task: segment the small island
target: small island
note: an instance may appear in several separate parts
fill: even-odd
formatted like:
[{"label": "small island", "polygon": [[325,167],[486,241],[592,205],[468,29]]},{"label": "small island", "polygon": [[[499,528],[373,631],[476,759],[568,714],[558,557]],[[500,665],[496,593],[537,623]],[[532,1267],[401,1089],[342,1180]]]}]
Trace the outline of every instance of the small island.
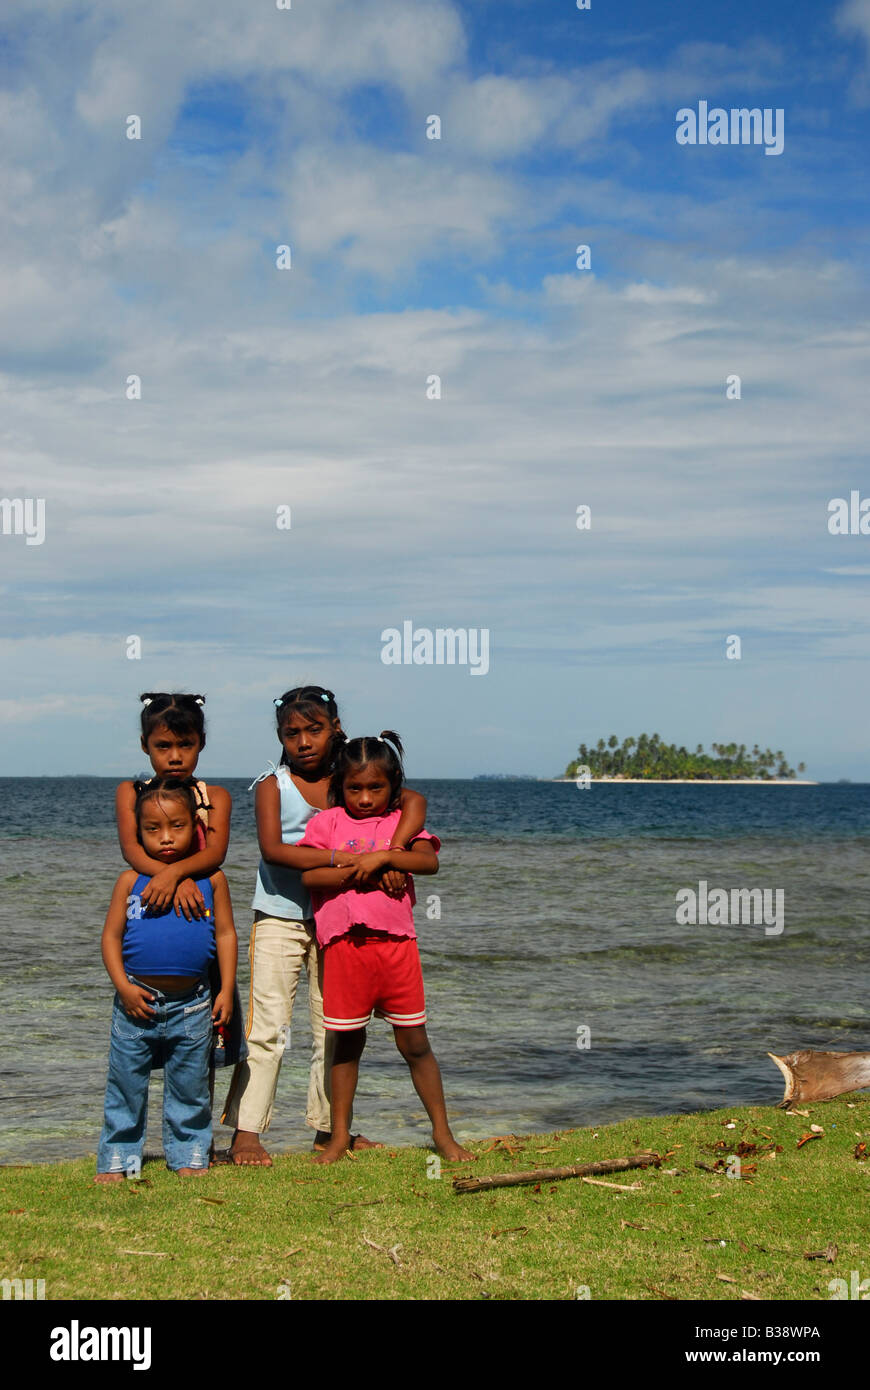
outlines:
[{"label": "small island", "polygon": [[[637,737],[627,737],[620,743],[616,735],[599,739],[595,747],[579,746],[577,757],[568,764],[564,774],[565,779],[573,780],[587,768],[591,779],[606,780],[704,781],[708,782],[749,781],[773,782],[795,779],[796,774],[781,750],[760,749],[756,743],[750,752],[744,744],[712,743],[713,753],[707,753],[700,743],[692,754],[686,747],[663,742],[657,733],[650,735],[643,733]],[[802,761],[796,769],[800,774],[806,770]]]}]

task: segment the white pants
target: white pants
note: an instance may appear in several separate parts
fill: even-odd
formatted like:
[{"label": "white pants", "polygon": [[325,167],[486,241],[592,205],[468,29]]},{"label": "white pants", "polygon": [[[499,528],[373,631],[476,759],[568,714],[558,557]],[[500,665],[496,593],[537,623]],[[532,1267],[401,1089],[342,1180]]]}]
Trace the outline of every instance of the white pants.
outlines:
[{"label": "white pants", "polygon": [[[323,955],[317,946],[314,920],[288,920],[259,914],[252,927],[249,951],[251,978],[246,1034],[249,1056],[235,1068],[221,1122],[246,1132],[264,1133],[269,1127],[286,1038],[290,1025],[297,986],[303,968],[307,970],[309,1007],[312,1036],[312,1055],[307,1098],[306,1124],[315,1130],[330,1132],[331,1120],[325,1052],[327,1041],[323,1025],[322,999]],[[335,1043],[330,1039],[330,1054]]]}]

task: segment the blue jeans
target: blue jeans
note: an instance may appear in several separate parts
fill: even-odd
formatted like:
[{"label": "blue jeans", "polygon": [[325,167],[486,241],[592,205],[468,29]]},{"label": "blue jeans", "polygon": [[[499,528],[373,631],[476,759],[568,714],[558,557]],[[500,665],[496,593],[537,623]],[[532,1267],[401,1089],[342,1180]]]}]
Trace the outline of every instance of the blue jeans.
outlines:
[{"label": "blue jeans", "polygon": [[[122,1172],[135,1176],[140,1169],[144,1145],[149,1078],[152,1068],[162,1061],[164,1069],[163,1146],[169,1169],[208,1167],[212,1135],[208,1074],[212,1035],[211,1002],[208,982],[201,982],[182,995],[167,995],[149,986],[155,1015],[145,1022],[128,1016],[116,992],[113,1008],[108,1076],[105,1099],[104,1122],[97,1153],[97,1172]],[[142,983],[129,975],[132,983]]]}]

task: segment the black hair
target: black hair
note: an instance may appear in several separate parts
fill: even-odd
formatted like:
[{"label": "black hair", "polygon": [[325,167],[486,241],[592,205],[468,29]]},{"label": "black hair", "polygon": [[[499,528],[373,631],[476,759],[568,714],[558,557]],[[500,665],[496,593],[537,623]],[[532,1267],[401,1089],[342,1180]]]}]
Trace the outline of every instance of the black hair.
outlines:
[{"label": "black hair", "polygon": [[134,811],[138,832],[141,826],[143,809],[148,802],[163,797],[181,800],[187,805],[195,824],[197,809],[196,781],[193,777],[181,778],[170,774],[144,781],[137,780],[133,783],[135,798]]},{"label": "black hair", "polygon": [[404,782],[403,749],[400,737],[393,731],[384,729],[379,737],[371,736],[356,738],[342,743],[337,747],[329,792],[330,803],[335,806],[344,806],[343,784],[346,777],[353,769],[375,763],[382,766],[390,784],[389,811],[397,808]]},{"label": "black hair", "polygon": [[174,735],[193,734],[197,736],[203,749],[206,741],[205,724],[202,707],[205,701],[205,696],[181,693],[147,692],[139,696],[143,706],[141,713],[142,740],[146,743],[156,728],[164,724]]},{"label": "black hair", "polygon": [[[295,713],[303,717],[326,714],[332,722],[339,718],[335,696],[333,692],[317,685],[307,685],[288,690],[280,697],[274,700],[276,711],[276,725],[279,736],[282,728],[290,716]],[[339,746],[346,742],[346,736],[341,730],[334,730],[330,752],[333,760]],[[281,762],[287,764],[286,752],[282,754]]]}]

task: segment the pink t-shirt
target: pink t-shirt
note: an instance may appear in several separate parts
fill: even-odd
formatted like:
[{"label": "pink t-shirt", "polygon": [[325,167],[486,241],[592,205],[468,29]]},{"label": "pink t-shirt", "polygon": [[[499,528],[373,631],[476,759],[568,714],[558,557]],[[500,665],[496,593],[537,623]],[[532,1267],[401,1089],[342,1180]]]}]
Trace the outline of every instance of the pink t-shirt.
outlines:
[{"label": "pink t-shirt", "polygon": [[[416,937],[412,912],[415,899],[412,879],[409,874],[407,888],[401,898],[393,898],[380,889],[361,891],[353,887],[337,890],[311,890],[318,943],[322,946],[347,933],[355,923],[399,937]],[[307,824],[304,835],[296,845],[362,854],[388,849],[401,816],[399,809],[378,817],[352,818],[342,806],[317,813]],[[440,840],[423,829],[416,838],[429,840],[437,853],[440,849]]]}]

